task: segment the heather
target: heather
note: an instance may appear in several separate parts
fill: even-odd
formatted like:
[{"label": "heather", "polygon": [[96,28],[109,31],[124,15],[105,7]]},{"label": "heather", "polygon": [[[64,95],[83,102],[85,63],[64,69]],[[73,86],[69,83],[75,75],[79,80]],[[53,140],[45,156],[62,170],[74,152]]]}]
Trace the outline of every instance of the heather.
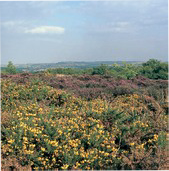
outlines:
[{"label": "heather", "polygon": [[69,75],[51,74],[47,72],[36,74],[25,73],[14,75],[3,75],[0,77],[5,78],[9,78],[14,82],[18,84],[23,84],[27,82],[31,82],[32,79],[36,82],[43,82],[47,85],[54,88],[58,89],[65,90],[72,93],[77,97],[80,97],[89,100],[97,98],[107,99],[109,100],[120,95],[131,94],[135,93],[140,94],[144,94],[150,96],[151,96],[161,103],[162,102],[164,102],[167,97],[167,93],[168,81],[166,80],[154,80],[140,76],[134,77],[133,79],[129,80],[124,79],[120,78],[118,79],[111,76],[91,75],[85,75],[87,74],[79,75]]},{"label": "heather", "polygon": [[[166,151],[167,123],[167,103],[165,103],[167,96],[168,80],[162,79],[157,79],[158,72],[155,70],[154,80],[152,72],[150,78],[138,74],[139,68],[131,65],[126,64],[123,66],[113,65],[113,71],[104,65],[88,70],[88,74],[77,68],[78,73],[74,73],[75,69],[53,69],[42,72],[34,73],[16,73],[10,74],[0,73],[0,80],[0,169],[6,168],[6,162],[11,168],[30,167],[33,169],[73,169],[114,169],[118,170],[127,169],[138,169],[143,170],[158,169],[165,165],[167,157]],[[156,69],[162,64],[157,61],[148,61],[141,69],[149,67],[156,62]],[[11,63],[8,67],[8,72],[12,72],[16,70]],[[133,72],[136,68],[137,72]]]},{"label": "heather", "polygon": [[167,100],[168,94],[168,81],[160,79],[152,79],[137,75],[130,79],[108,75],[90,74],[69,75],[46,72],[38,73],[3,74],[1,80],[1,146],[2,168],[9,166],[18,169],[28,168],[32,170],[129,170],[147,170],[162,169],[167,162],[167,144],[168,122],[168,104]]}]

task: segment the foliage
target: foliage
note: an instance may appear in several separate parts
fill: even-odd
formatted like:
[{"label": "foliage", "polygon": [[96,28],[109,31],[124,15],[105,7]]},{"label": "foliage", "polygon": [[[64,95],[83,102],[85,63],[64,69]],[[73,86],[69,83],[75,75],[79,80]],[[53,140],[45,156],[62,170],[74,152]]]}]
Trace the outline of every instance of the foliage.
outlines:
[{"label": "foliage", "polygon": [[107,65],[103,64],[102,65],[94,68],[93,69],[92,75],[96,75],[94,74],[101,75],[106,75],[108,71],[108,69],[109,69]]},{"label": "foliage", "polygon": [[131,79],[137,76],[141,75],[151,79],[162,79],[167,80],[168,78],[168,64],[164,62],[160,62],[160,61],[154,59],[150,59],[150,60],[142,64],[142,66],[134,64],[129,64],[125,62],[122,62],[122,64],[112,64],[112,66],[109,66],[105,64],[101,64],[101,65],[96,67],[84,69],[74,68],[63,68],[47,69],[47,73],[52,74],[56,74],[75,75],[83,75],[81,74],[97,75],[110,76],[119,79]]},{"label": "foliage", "polygon": [[47,73],[35,74],[25,73],[21,73],[23,74],[9,75],[1,75],[3,79],[4,78],[8,78],[12,79],[12,81],[17,83],[17,84],[29,82],[32,80],[35,80],[42,81],[49,86],[53,87],[53,88],[65,90],[72,93],[78,97],[80,97],[84,98],[88,100],[94,99],[100,97],[98,98],[106,99],[111,101],[111,99],[120,95],[131,94],[135,93],[139,94],[143,94],[143,93],[149,96],[151,96],[161,103],[165,102],[166,101],[168,92],[167,93],[168,86],[168,82],[165,80],[154,80],[150,79],[140,76],[138,76],[130,80],[122,79],[115,79],[114,77],[95,75],[78,75],[74,76],[70,75],[61,75],[55,74],[57,75]]},{"label": "foliage", "polygon": [[[136,77],[137,76],[143,76],[152,79],[159,79],[168,80],[168,63],[164,62],[161,62],[155,59],[151,59],[146,62],[139,65],[137,64],[133,64],[125,62],[119,62],[119,64],[115,63],[116,64],[112,64],[112,62],[107,62],[107,64],[103,64],[95,62],[97,65],[88,65],[92,67],[88,68],[87,68],[82,65],[86,65],[86,63],[79,63],[81,68],[77,67],[78,63],[67,63],[61,68],[61,66],[57,66],[56,64],[51,65],[51,64],[46,65],[46,69],[45,71],[38,71],[38,70],[40,66],[35,64],[31,66],[34,67],[34,71],[37,67],[37,72],[33,72],[36,73],[43,73],[57,75],[55,74],[68,75],[84,75],[82,74],[91,75],[98,75],[112,77],[116,79],[125,79],[130,80]],[[8,64],[8,65],[5,69],[1,66],[2,72],[3,74],[8,73],[8,74],[12,74],[21,73],[23,69],[21,67],[16,69],[16,68],[10,60]],[[60,68],[48,68],[51,66],[56,67],[60,67]],[[101,64],[100,66],[96,66],[99,64]],[[74,68],[71,68],[73,64]]]},{"label": "foliage", "polygon": [[58,74],[73,75],[87,74],[91,74],[92,70],[92,68],[90,69],[91,68],[87,69],[72,68],[56,68],[54,69],[47,69],[47,73],[52,74]]},{"label": "foliage", "polygon": [[168,80],[168,63],[162,62],[159,61],[154,59],[150,59],[150,60],[142,64],[143,67],[141,68],[140,73],[146,77],[150,78],[151,79],[159,79]]},{"label": "foliage", "polygon": [[[144,94],[140,95],[135,92],[129,93],[124,93],[125,95],[118,94],[116,98],[114,97],[109,100],[109,98],[99,98],[99,92],[97,98],[90,96],[90,101],[81,98],[69,93],[70,91],[69,87],[77,91],[76,85],[88,89],[92,89],[92,91],[98,87],[103,88],[120,85],[125,87],[126,85],[136,87],[137,83],[143,83],[142,88],[148,87],[155,82],[146,81],[150,79],[140,80],[139,78],[131,80],[114,80],[100,76],[96,76],[56,77],[45,72],[45,75],[21,74],[14,77],[7,77],[2,79],[1,86],[2,96],[1,100],[2,116],[1,142],[2,150],[2,158],[15,157],[19,164],[25,166],[29,165],[34,169],[59,169],[63,170],[78,169],[89,170],[93,169],[97,170],[144,169],[158,169],[161,163],[165,161],[166,140],[168,121],[167,115],[159,103],[151,97]],[[64,82],[64,91],[57,88],[58,81]],[[105,94],[106,97],[109,95]]]},{"label": "foliage", "polygon": [[112,67],[111,67],[107,65],[103,65],[103,64],[100,66],[93,68],[93,69],[92,75],[96,75],[95,74],[99,75],[103,75],[112,76],[116,78],[130,79],[138,75],[138,69],[139,67],[134,66],[136,65],[131,64],[123,63],[123,65],[113,64]]},{"label": "foliage", "polygon": [[73,92],[76,95],[88,99],[99,98],[97,97],[109,99],[117,96],[120,95],[137,93],[144,93],[148,95],[152,96],[157,99],[155,100],[160,100],[164,101],[165,100],[167,95],[166,90],[168,86],[168,82],[164,80],[165,81],[155,81],[147,78],[141,77],[136,77],[130,80],[122,79],[116,79],[113,77],[109,77],[96,75],[90,76],[91,75],[70,76],[60,76],[62,77],[50,75],[47,76],[41,75],[40,78],[42,80],[52,87],[62,89]]},{"label": "foliage", "polygon": [[16,74],[17,72],[15,65],[13,65],[12,61],[9,61],[6,69],[6,72],[10,74]]},{"label": "foliage", "polygon": [[113,64],[112,67],[112,74],[117,77],[128,79],[130,79],[138,75],[138,69],[140,68],[132,64],[128,64],[124,62],[122,66],[121,64],[121,66],[117,64]]}]

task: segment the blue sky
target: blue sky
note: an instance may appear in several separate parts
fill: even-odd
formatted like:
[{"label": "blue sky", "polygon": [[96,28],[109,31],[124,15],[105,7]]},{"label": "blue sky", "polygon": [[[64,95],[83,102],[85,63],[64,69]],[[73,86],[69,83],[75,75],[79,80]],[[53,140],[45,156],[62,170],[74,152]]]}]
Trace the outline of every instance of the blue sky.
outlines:
[{"label": "blue sky", "polygon": [[163,61],[168,61],[168,0],[113,0],[111,1],[15,1],[0,1],[1,27],[1,63],[5,64],[9,61],[13,61],[14,64],[31,63],[41,63],[65,61],[115,61],[119,60],[126,61],[146,61],[151,58],[154,58]]}]

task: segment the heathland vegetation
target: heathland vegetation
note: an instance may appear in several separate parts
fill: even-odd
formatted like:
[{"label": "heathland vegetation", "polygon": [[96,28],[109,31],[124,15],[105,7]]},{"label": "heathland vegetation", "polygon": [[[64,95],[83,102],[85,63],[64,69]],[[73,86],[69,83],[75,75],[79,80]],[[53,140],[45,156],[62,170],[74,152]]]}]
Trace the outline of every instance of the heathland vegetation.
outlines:
[{"label": "heathland vegetation", "polygon": [[1,76],[1,148],[2,170],[6,167],[35,170],[72,170],[92,170],[118,170],[125,169],[144,170],[163,169],[167,160],[168,108],[168,64],[152,59],[140,65],[123,63],[123,65],[115,64],[110,66],[106,65],[102,65],[91,68],[56,68],[34,73],[23,72],[17,71],[16,67],[10,61],[7,67],[3,69]]}]

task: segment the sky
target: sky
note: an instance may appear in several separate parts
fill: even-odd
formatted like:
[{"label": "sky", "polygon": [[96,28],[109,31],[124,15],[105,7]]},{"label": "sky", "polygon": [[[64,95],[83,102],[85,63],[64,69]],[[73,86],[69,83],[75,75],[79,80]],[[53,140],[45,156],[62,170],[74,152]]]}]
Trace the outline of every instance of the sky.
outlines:
[{"label": "sky", "polygon": [[146,61],[152,58],[162,61],[168,61],[168,0],[114,0],[108,1],[104,1],[0,1],[0,23],[1,45],[1,64],[7,64],[9,60],[16,64],[39,63],[54,63],[64,61]]}]

